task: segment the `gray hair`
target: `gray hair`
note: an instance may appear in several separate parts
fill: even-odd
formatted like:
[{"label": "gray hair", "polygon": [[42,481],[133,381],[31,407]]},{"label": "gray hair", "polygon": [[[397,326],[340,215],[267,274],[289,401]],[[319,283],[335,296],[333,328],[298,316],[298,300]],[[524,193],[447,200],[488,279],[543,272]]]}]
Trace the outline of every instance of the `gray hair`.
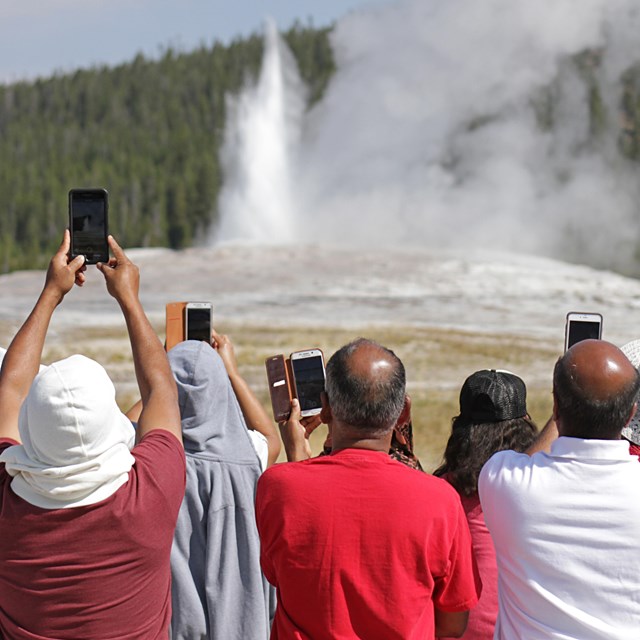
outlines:
[{"label": "gray hair", "polygon": [[[403,409],[405,398],[406,376],[404,366],[394,352],[373,341],[359,338],[340,348],[329,360],[326,369],[326,392],[332,413],[339,421],[372,434],[377,435],[390,431],[395,425]],[[367,345],[373,347],[384,353],[393,364],[388,375],[381,375],[374,378],[357,375],[352,372],[350,366],[351,356],[361,347]]]}]

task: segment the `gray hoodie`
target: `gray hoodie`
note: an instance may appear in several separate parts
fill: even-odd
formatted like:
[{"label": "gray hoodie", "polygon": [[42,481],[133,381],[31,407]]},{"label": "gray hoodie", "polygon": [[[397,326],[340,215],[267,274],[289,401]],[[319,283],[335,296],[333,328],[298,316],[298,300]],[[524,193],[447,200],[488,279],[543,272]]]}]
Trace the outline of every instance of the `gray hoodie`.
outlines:
[{"label": "gray hoodie", "polygon": [[259,559],[259,539],[255,521],[254,500],[256,486],[261,470],[259,461],[248,434],[246,425],[223,363],[214,349],[204,342],[186,341],[170,350],[168,356],[178,387],[187,472],[186,494],[179,513],[171,556],[172,580],[172,615],[171,633],[173,640],[196,640],[208,638],[223,640],[264,640],[270,636],[270,616],[275,606],[275,593],[261,573]]}]

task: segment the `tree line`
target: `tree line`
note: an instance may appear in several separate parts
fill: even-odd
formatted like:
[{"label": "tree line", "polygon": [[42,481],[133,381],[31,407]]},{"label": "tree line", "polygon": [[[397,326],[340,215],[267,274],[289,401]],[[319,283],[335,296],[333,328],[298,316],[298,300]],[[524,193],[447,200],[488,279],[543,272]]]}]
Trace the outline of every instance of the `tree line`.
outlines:
[{"label": "tree line", "polygon": [[[247,79],[258,75],[263,51],[263,38],[257,34],[225,44],[217,42],[186,53],[167,48],[157,60],[139,55],[129,63],[113,67],[96,67],[29,82],[0,85],[0,272],[45,266],[67,222],[67,192],[71,187],[106,186],[111,196],[110,226],[123,246],[160,246],[178,249],[192,245],[217,218],[217,199],[222,179],[219,153],[224,137],[226,95],[239,93]],[[640,65],[630,65],[618,85],[618,113],[608,113],[602,91],[612,89],[600,82],[601,51],[586,51],[570,60],[580,72],[589,105],[589,128],[594,140],[612,125],[618,128],[618,151],[631,161],[640,161]],[[312,104],[322,96],[335,67],[329,39],[330,29],[296,24],[283,34],[296,59]],[[531,99],[541,131],[555,127],[556,86],[552,83]]]},{"label": "tree line", "polygon": [[[263,38],[258,35],[236,39],[227,45],[217,42],[190,52],[178,52],[168,47],[156,61],[139,54],[133,61],[114,67],[96,67],[43,79],[0,86],[0,272],[45,266],[60,240],[62,230],[67,224],[67,192],[71,187],[106,186],[111,196],[110,226],[123,246],[163,246],[178,249],[189,246],[217,219],[216,201],[221,182],[219,154],[225,128],[225,96],[239,92],[248,78],[258,75],[263,51]],[[330,28],[315,28],[297,23],[282,35],[298,61],[300,73],[309,88],[310,102],[318,100],[335,68],[329,40]]]}]

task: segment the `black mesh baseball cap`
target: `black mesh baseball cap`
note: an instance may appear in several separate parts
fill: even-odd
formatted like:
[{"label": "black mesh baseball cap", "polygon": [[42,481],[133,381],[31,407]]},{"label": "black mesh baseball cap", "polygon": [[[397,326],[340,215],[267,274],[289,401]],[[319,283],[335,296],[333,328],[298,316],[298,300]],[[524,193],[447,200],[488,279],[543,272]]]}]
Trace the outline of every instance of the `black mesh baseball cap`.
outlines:
[{"label": "black mesh baseball cap", "polygon": [[460,416],[471,423],[477,423],[496,422],[524,417],[527,413],[526,404],[526,387],[522,379],[510,372],[501,370],[482,370],[474,373],[465,380],[460,393]]}]

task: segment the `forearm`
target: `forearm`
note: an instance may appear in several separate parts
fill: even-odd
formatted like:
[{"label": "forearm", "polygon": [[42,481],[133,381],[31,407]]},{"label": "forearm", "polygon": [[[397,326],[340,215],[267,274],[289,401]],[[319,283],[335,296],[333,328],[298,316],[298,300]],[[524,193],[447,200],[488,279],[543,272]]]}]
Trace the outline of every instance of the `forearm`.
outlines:
[{"label": "forearm", "polygon": [[3,415],[0,421],[0,436],[18,439],[17,421],[19,410],[27,395],[34,378],[38,372],[42,357],[42,351],[52,314],[62,298],[53,293],[45,287],[31,313],[12,341],[5,355],[0,374],[0,404],[3,408]]},{"label": "forearm", "polygon": [[555,420],[551,416],[545,426],[534,442],[526,451],[527,455],[532,455],[537,452],[543,451],[549,452],[553,441],[557,439],[559,434]]},{"label": "forearm", "polygon": [[125,303],[120,303],[127,327],[131,345],[136,377],[140,391],[142,404],[146,404],[149,396],[155,386],[173,381],[171,372],[166,355],[158,338],[150,324],[139,300],[135,298]]},{"label": "forearm", "polygon": [[275,462],[280,452],[281,447],[280,440],[275,426],[257,398],[246,382],[238,372],[232,372],[229,376],[230,381],[246,423],[248,427],[257,431],[266,437],[268,448],[268,467]]}]

